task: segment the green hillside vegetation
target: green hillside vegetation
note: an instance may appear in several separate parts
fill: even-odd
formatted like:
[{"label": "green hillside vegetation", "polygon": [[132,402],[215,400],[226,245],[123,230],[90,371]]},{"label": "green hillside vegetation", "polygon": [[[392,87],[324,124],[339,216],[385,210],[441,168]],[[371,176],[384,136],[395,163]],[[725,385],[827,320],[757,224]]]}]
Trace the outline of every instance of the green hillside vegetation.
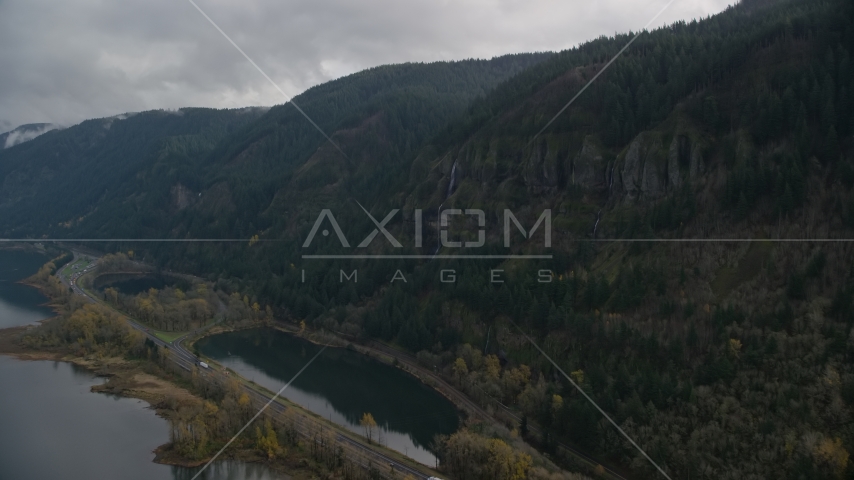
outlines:
[{"label": "green hillside vegetation", "polygon": [[[287,187],[296,173],[318,149],[328,148],[339,155],[290,103],[270,109],[243,109],[239,110],[183,109],[177,112],[146,112],[128,117],[91,120],[65,130],[53,132],[36,144],[30,143],[0,152],[0,174],[4,179],[2,228],[11,233],[68,235],[69,230],[75,234],[138,237],[161,235],[172,228],[215,236],[248,236],[271,221],[261,216],[276,192]],[[379,119],[386,140],[380,145],[368,145],[360,138],[354,157],[332,159],[348,169],[369,160],[363,175],[380,175],[375,166],[395,166],[461,111],[472,99],[488,91],[505,78],[549,56],[545,54],[519,54],[487,60],[394,65],[375,68],[312,88],[294,99],[326,132],[347,132],[365,122]],[[320,170],[300,176],[300,187],[324,186],[331,173]],[[47,211],[63,225],[27,222]],[[215,197],[208,201],[200,193]]]},{"label": "green hillside vegetation", "polygon": [[[784,238],[849,239],[854,233],[854,69],[854,6],[840,0],[752,0],[701,21],[679,23],[644,34],[541,136],[533,137],[634,34],[600,38],[558,54],[518,55],[483,61],[380,67],[311,89],[296,100],[345,152],[344,156],[288,105],[279,106],[186,156],[137,163],[134,175],[104,195],[29,211],[22,198],[56,199],[55,193],[15,187],[18,172],[35,172],[20,151],[51,152],[64,132],[53,132],[0,153],[1,208],[20,208],[20,214],[0,217],[7,233],[116,237],[243,238],[241,243],[105,244],[104,249],[131,248],[160,267],[203,275],[219,290],[263,311],[314,327],[395,343],[484,404],[506,405],[541,428],[526,439],[568,466],[559,444],[569,444],[646,479],[656,472],[520,334],[518,324],[674,478],[853,478],[854,332],[854,252],[849,242],[775,242]],[[486,245],[467,254],[553,254],[551,260],[309,260],[303,254],[385,253],[433,255],[438,245],[437,216],[441,208],[480,208],[486,213]],[[332,210],[352,246],[375,230],[359,203],[379,221],[399,208],[386,227],[403,246],[395,249],[379,234],[369,249],[343,248],[334,233],[302,246],[322,209]],[[529,229],[545,208],[552,211],[553,244],[544,249],[542,229],[527,241],[513,229],[512,248],[504,248],[501,228],[506,207]],[[477,224],[470,217],[451,222],[452,239],[476,240]],[[771,239],[763,242],[644,242],[651,239]],[[414,247],[416,210],[424,218],[424,245]],[[455,283],[440,283],[440,270],[455,270]],[[133,308],[146,295],[118,300]],[[356,269],[359,281],[341,279]],[[503,283],[490,282],[497,268]]]},{"label": "green hillside vegetation", "polygon": [[[68,129],[48,132],[35,143],[30,141],[0,152],[0,176],[3,180],[0,196],[0,216],[6,236],[21,237],[37,233],[41,235],[57,234],[64,236],[99,207],[114,202],[137,184],[150,185],[140,169],[154,166],[156,176],[180,180],[184,174],[181,163],[210,151],[217,142],[230,132],[257,119],[263,110],[248,108],[239,110],[183,109],[175,112],[155,111],[87,121]],[[140,208],[125,213],[141,223],[151,222],[153,213]],[[164,192],[147,190],[135,192],[137,197],[158,196]],[[113,223],[119,232],[121,223],[131,219],[123,218]]]}]

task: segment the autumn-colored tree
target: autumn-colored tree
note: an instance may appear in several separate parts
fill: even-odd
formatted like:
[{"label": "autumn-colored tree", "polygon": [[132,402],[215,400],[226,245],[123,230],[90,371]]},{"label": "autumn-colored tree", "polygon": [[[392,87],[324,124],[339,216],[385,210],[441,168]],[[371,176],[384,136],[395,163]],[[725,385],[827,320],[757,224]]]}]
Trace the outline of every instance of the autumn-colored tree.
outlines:
[{"label": "autumn-colored tree", "polygon": [[843,446],[840,438],[831,439],[825,437],[816,447],[813,453],[817,463],[827,469],[830,473],[838,478],[842,478],[846,470],[848,464],[849,454]]},{"label": "autumn-colored tree", "polygon": [[369,442],[373,442],[374,433],[377,427],[377,423],[371,413],[367,412],[362,415],[360,420],[360,424],[363,428],[365,432],[366,437]]},{"label": "autumn-colored tree", "polygon": [[501,439],[495,438],[487,438],[464,429],[450,436],[442,445],[443,461],[442,466],[452,477],[479,480],[522,480],[528,478],[528,473],[533,464],[531,456],[527,454],[516,450]]},{"label": "autumn-colored tree", "polygon": [[477,371],[481,369],[483,365],[483,355],[479,349],[473,347],[469,344],[465,344],[457,349],[457,356],[463,359],[470,368],[471,371]]},{"label": "autumn-colored tree", "polygon": [[505,370],[502,376],[501,386],[504,400],[514,405],[517,402],[518,396],[530,382],[531,374],[530,369],[526,364],[519,367]]},{"label": "autumn-colored tree", "polygon": [[737,339],[730,339],[728,343],[728,352],[731,357],[736,358],[740,356],[742,345],[741,341]]},{"label": "autumn-colored tree", "polygon": [[555,415],[562,409],[564,402],[563,398],[557,394],[552,395],[551,408],[552,413]]},{"label": "autumn-colored tree", "polygon": [[501,370],[501,366],[498,357],[494,355],[488,355],[485,359],[485,373],[487,378],[491,380],[498,380]]},{"label": "autumn-colored tree", "polygon": [[490,448],[489,448],[492,459],[492,464],[496,466],[494,478],[498,479],[517,480],[523,480],[527,478],[528,472],[533,465],[532,459],[529,454],[515,451],[503,441],[499,439],[491,439],[489,442]]},{"label": "autumn-colored tree", "polygon": [[106,297],[109,301],[115,305],[118,305],[118,293],[116,289],[109,287],[107,288],[106,288],[104,292]]},{"label": "autumn-colored tree", "polygon": [[268,418],[264,424],[263,431],[260,426],[256,426],[256,448],[270,460],[274,459],[282,452],[278,442],[278,438],[275,431],[272,426],[271,422]]}]

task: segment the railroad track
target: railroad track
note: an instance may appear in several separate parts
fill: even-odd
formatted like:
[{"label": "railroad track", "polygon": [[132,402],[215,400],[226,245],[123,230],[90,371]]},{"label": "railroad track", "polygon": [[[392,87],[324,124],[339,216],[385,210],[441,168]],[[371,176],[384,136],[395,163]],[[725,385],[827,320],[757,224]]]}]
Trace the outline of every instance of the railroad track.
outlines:
[{"label": "railroad track", "polygon": [[[342,445],[350,460],[366,469],[374,468],[383,477],[391,480],[398,479],[402,475],[410,475],[417,479],[427,480],[432,476],[421,471],[335,430],[331,428],[335,433],[335,440]],[[130,327],[140,332],[157,346],[169,352],[168,359],[182,369],[191,373],[196,368],[203,378],[225,387],[228,379],[225,375],[213,368],[202,369],[198,367],[200,359],[182,345],[190,333],[177,338],[171,342],[166,342],[150,332],[146,327],[122,313],[123,317]],[[296,430],[301,436],[309,441],[314,441],[315,431],[302,423],[307,422],[322,428],[323,424],[313,419],[308,415],[295,410],[296,415],[300,418],[300,427]],[[250,397],[259,409],[269,402],[275,395],[262,392],[252,387],[244,380],[240,386]],[[72,284],[70,279],[66,279],[60,273],[59,277],[61,281],[72,288],[73,292],[94,303],[103,303],[79,285],[79,281]],[[273,410],[272,420],[280,422],[285,412],[289,407],[274,400],[268,407]],[[382,466],[388,466],[388,471],[383,471]],[[76,260],[79,253],[73,252]],[[209,328],[218,322],[202,328]],[[200,329],[191,333],[199,333]],[[97,259],[92,264],[97,264]]]},{"label": "railroad track", "polygon": [[[494,420],[482,407],[452,386],[438,375],[424,368],[419,368],[417,358],[404,352],[399,351],[381,342],[373,340],[369,342],[368,346],[393,358],[404,359],[409,363],[410,367],[429,377],[443,388],[447,394],[453,395],[458,402],[485,419]],[[594,467],[598,465],[602,467],[608,475],[617,480],[628,480],[625,476],[600,462],[587,454],[569,445],[559,442],[555,442],[558,446]],[[521,425],[522,419],[508,407],[484,392],[484,393],[497,408]],[[528,428],[532,433],[542,434],[541,429],[529,422]]]}]

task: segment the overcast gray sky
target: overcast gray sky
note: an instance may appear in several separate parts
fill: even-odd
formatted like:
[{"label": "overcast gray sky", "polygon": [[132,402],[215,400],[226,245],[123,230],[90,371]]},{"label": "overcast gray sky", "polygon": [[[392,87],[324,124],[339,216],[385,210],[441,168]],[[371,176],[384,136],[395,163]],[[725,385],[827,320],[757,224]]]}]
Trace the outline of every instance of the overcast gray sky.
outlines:
[{"label": "overcast gray sky", "polygon": [[[0,0],[0,133],[23,123],[48,122],[70,125],[88,118],[110,116],[125,112],[191,106],[225,108],[284,103],[283,97],[185,0]],[[291,96],[316,84],[377,65],[402,62],[486,58],[509,53],[566,49],[592,38],[641,28],[667,1],[602,0],[596,1],[501,0],[421,1],[379,0],[196,0],[197,4]],[[722,11],[732,0],[676,0],[653,26],[702,17]]]}]

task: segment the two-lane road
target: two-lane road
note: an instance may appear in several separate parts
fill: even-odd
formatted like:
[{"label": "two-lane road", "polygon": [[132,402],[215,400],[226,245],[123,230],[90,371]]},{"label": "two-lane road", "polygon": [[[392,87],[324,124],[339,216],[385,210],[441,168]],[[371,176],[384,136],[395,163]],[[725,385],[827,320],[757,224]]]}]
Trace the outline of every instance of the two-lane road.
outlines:
[{"label": "two-lane road", "polygon": [[[199,365],[200,359],[183,346],[183,342],[189,335],[198,333],[218,323],[221,319],[206,326],[178,337],[171,342],[166,342],[155,335],[145,326],[139,323],[122,313],[122,318],[134,329],[140,332],[159,347],[167,349],[171,352],[170,358],[179,366],[188,371]],[[372,459],[378,468],[381,465],[388,465],[390,469],[412,476],[417,479],[428,480],[431,476],[411,466],[404,464],[393,458],[361,442],[341,433],[336,433],[336,440],[362,455]],[[74,272],[67,277],[58,270],[57,275],[63,283],[71,288],[73,292],[91,302],[100,304],[115,310],[112,306],[97,298],[78,284],[81,276],[94,270],[97,266],[99,258],[92,255],[87,255],[92,260],[86,267],[79,272]],[[240,383],[244,391],[254,399],[256,404],[265,405],[270,402],[273,396],[250,387],[245,381]],[[219,384],[224,384],[226,380],[225,376],[216,370],[209,368],[200,370],[204,378]],[[273,401],[269,408],[280,414],[289,408],[282,403]],[[73,250],[74,256],[73,264],[83,255]],[[310,434],[306,432],[301,432],[310,438]],[[395,478],[393,474],[390,478]]]}]

